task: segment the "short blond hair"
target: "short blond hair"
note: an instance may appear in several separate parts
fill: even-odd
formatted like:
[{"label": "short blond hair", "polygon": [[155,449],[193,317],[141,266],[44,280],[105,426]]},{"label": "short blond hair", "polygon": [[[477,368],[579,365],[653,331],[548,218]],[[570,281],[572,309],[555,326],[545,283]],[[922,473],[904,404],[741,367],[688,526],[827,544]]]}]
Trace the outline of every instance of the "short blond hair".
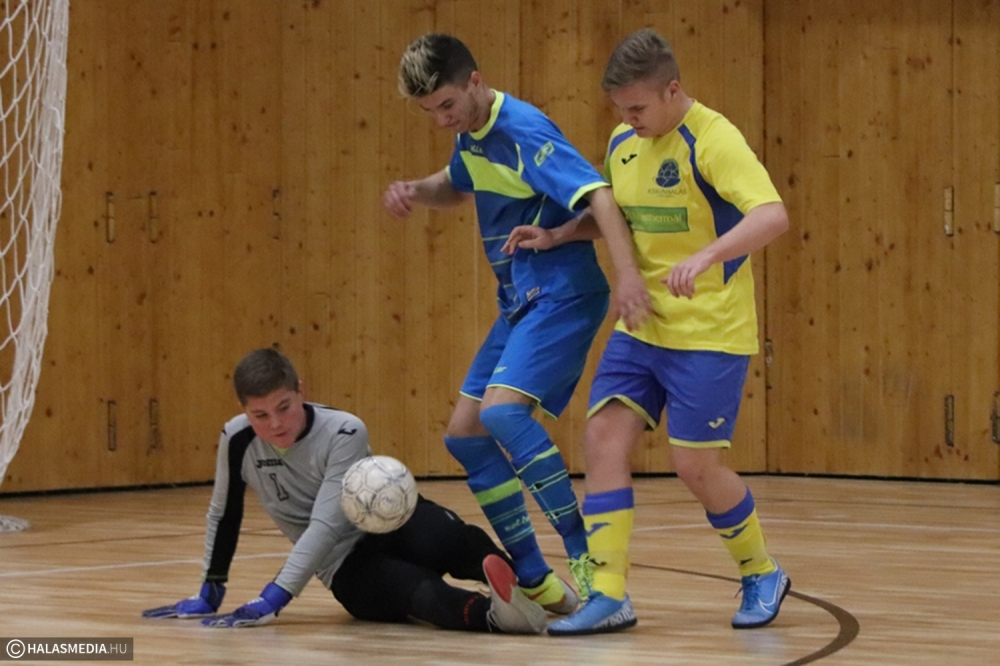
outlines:
[{"label": "short blond hair", "polygon": [[398,86],[401,93],[407,97],[422,97],[431,94],[441,87],[448,84],[464,85],[474,71],[478,69],[475,59],[465,44],[453,36],[435,33],[430,33],[419,38],[410,44],[403,54],[399,67]]},{"label": "short blond hair", "polygon": [[680,81],[679,66],[669,42],[650,28],[644,28],[633,33],[620,42],[610,57],[601,83],[602,89],[608,92],[628,86],[639,81],[659,79],[665,86],[674,80]]}]

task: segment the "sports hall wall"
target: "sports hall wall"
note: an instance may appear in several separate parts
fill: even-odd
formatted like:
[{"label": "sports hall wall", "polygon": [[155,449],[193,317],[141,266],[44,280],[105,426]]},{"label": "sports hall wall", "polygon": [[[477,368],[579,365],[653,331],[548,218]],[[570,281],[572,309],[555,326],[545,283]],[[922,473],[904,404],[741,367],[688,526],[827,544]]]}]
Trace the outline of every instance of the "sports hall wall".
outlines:
[{"label": "sports hall wall", "polygon": [[[353,411],[367,421],[375,451],[401,457],[419,477],[460,473],[439,441],[467,364],[495,316],[493,277],[482,257],[471,207],[395,220],[382,212],[379,196],[387,182],[437,171],[449,157],[451,140],[395,91],[397,58],[410,40],[429,30],[455,33],[470,45],[489,84],[540,105],[589,159],[599,163],[616,117],[598,87],[606,58],[622,35],[652,25],[674,43],[687,92],[732,118],[767,165],[789,209],[793,229],[755,258],[763,350],[752,366],[731,460],[741,471],[996,480],[1000,474],[996,395],[1000,388],[1000,211],[1000,0],[544,0],[310,0],[85,0],[71,5],[63,206],[44,365],[32,418],[0,493],[209,480],[219,427],[239,409],[230,385],[232,366],[256,346],[278,345],[298,364],[308,398]],[[570,409],[547,426],[575,471],[580,471],[586,392],[611,322],[607,322]],[[649,435],[634,457],[635,472],[670,471],[663,431]]]}]

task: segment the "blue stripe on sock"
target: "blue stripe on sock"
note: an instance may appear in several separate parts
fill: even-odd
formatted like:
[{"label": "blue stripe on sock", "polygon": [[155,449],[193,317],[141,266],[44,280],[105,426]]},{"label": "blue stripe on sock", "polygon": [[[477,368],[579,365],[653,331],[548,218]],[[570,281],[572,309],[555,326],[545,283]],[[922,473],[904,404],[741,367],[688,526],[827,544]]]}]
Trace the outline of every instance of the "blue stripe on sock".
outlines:
[{"label": "blue stripe on sock", "polygon": [[583,516],[592,515],[634,508],[634,493],[631,486],[610,491],[586,495],[582,506]]},{"label": "blue stripe on sock", "polygon": [[755,502],[748,487],[746,493],[742,501],[732,509],[722,514],[713,514],[706,512],[706,515],[711,525],[717,529],[726,529],[734,527],[745,521],[753,512],[755,508]]}]

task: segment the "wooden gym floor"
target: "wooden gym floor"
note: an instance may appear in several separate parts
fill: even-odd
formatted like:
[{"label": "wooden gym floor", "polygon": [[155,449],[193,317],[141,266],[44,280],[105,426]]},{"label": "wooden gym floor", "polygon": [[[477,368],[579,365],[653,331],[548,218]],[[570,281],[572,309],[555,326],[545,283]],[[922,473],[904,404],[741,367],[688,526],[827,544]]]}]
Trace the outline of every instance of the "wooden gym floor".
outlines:
[{"label": "wooden gym floor", "polygon": [[[630,590],[639,620],[637,628],[620,634],[577,638],[505,636],[443,631],[416,625],[383,625],[354,621],[316,580],[271,625],[243,630],[211,630],[192,622],[142,620],[140,610],[189,596],[199,588],[208,487],[27,497],[0,497],[0,513],[31,520],[31,530],[0,535],[0,635],[7,637],[134,637],[135,662],[143,664],[420,664],[617,665],[668,664],[977,665],[1000,664],[1000,486],[985,485],[749,476],[772,552],[790,574],[794,587],[774,625],[760,630],[733,631],[728,620],[738,605],[736,571],[699,507],[676,478],[636,480],[637,511]],[[280,567],[290,546],[248,496],[246,517],[223,611],[252,599]],[[455,480],[421,482],[423,494],[452,508],[469,521],[486,525],[464,484]],[[532,512],[542,548],[559,572],[566,574],[560,541],[537,512]]]}]

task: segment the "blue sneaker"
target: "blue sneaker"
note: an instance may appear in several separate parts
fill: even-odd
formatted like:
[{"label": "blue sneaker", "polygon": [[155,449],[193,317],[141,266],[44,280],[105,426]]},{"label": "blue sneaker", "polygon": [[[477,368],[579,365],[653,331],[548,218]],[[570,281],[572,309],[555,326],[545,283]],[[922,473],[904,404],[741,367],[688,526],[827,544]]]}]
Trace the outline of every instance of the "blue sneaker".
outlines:
[{"label": "blue sneaker", "polygon": [[783,600],[790,590],[791,584],[790,580],[783,570],[775,562],[776,570],[767,574],[756,574],[742,578],[742,593],[743,597],[741,607],[733,617],[732,622],[732,627],[738,629],[746,629],[766,626],[776,618]]},{"label": "blue sneaker", "polygon": [[621,602],[596,591],[592,591],[588,600],[583,607],[571,616],[554,622],[548,626],[548,634],[555,636],[585,635],[620,631],[636,625],[637,621],[630,599],[627,595]]}]

